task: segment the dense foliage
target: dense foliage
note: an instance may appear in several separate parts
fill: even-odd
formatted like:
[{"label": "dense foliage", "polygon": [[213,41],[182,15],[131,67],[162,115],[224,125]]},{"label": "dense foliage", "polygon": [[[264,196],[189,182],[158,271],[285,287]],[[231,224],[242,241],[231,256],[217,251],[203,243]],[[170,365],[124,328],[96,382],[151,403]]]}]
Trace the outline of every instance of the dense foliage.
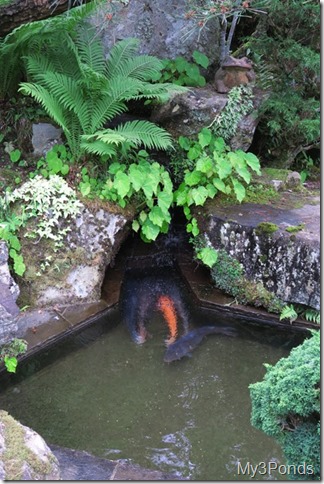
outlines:
[{"label": "dense foliage", "polygon": [[250,390],[252,402],[252,424],[267,434],[276,438],[281,445],[289,465],[299,466],[305,463],[310,466],[313,472],[307,476],[293,474],[289,477],[296,479],[320,479],[320,423],[319,419],[320,405],[320,331],[314,331],[311,338],[305,340],[303,344],[293,349],[287,358],[283,358],[274,366],[266,364],[267,372],[262,382],[255,383],[250,386]]},{"label": "dense foliage", "polygon": [[271,160],[278,159],[277,164],[288,168],[298,155],[302,154],[315,147],[319,148],[320,124],[320,98],[320,5],[317,0],[311,0],[304,2],[296,0],[272,0],[267,7],[268,14],[262,17],[254,36],[247,38],[246,49],[256,63],[256,68],[263,65],[263,79],[267,71],[268,86],[271,90],[271,95],[263,105],[261,112],[262,116],[258,128],[262,150],[262,156]]}]

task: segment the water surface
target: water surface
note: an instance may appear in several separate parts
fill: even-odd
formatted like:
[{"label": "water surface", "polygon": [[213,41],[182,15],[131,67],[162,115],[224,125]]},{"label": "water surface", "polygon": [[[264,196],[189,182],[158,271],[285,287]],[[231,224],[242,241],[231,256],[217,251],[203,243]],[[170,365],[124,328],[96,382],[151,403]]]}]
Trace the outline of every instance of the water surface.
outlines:
[{"label": "water surface", "polygon": [[[225,321],[215,312],[198,310],[192,314],[191,325],[219,323],[238,328],[238,337],[212,335],[207,337],[191,356],[170,364],[163,363],[164,346],[167,330],[160,314],[154,312],[149,328],[153,337],[141,346],[133,344],[123,324],[118,324],[118,311],[83,332],[74,336],[54,349],[21,365],[19,374],[13,378],[13,384],[0,392],[0,406],[21,422],[39,432],[48,443],[88,451],[98,456],[113,459],[126,459],[146,467],[175,473],[179,476],[193,480],[224,480],[249,479],[249,476],[238,476],[238,464],[275,461],[285,463],[280,448],[275,441],[250,425],[251,406],[248,385],[261,379],[265,373],[263,362],[274,364],[282,357],[288,355],[292,346],[300,342],[300,338],[288,333],[280,333],[233,321]],[[265,474],[258,479],[284,478],[277,474]]]}]

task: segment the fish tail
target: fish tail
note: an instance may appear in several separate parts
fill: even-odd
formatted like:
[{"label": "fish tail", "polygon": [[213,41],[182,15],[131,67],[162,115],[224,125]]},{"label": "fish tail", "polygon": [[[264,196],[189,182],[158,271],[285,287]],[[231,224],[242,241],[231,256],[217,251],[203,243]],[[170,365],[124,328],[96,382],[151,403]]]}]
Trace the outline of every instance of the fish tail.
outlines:
[{"label": "fish tail", "polygon": [[173,301],[170,297],[165,295],[160,295],[158,302],[158,307],[161,311],[168,325],[170,333],[169,339],[167,341],[167,345],[175,341],[177,336],[177,318],[175,309]]}]

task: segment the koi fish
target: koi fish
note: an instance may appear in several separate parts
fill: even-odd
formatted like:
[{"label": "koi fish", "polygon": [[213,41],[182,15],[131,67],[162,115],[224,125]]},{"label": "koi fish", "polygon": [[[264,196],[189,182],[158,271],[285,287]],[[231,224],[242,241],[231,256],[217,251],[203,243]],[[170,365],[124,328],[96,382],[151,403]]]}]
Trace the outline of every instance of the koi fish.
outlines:
[{"label": "koi fish", "polygon": [[176,339],[177,335],[177,319],[175,307],[173,301],[171,297],[164,295],[159,296],[157,307],[162,313],[168,325],[170,333],[169,339],[166,342],[166,344],[174,343]]},{"label": "koi fish", "polygon": [[170,363],[171,362],[180,359],[194,349],[200,344],[204,337],[210,334],[225,334],[230,336],[234,336],[236,334],[234,330],[227,328],[220,327],[214,326],[202,326],[204,327],[197,328],[180,337],[177,341],[169,345],[164,355],[164,362]]}]

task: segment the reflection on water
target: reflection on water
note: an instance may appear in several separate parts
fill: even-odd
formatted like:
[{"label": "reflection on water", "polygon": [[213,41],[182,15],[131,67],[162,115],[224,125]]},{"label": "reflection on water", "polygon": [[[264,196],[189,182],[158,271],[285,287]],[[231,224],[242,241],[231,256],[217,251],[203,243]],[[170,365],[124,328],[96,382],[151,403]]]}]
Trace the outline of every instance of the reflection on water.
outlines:
[{"label": "reflection on water", "polygon": [[[246,464],[273,461],[284,462],[279,446],[275,442],[250,425],[251,406],[248,385],[261,379],[265,373],[264,362],[273,364],[288,354],[292,344],[297,344],[297,340],[291,336],[232,322],[227,323],[238,328],[238,337],[209,335],[191,356],[170,364],[163,363],[164,345],[167,329],[160,314],[154,313],[149,329],[153,337],[142,346],[134,345],[123,325],[112,326],[108,320],[72,338],[52,351],[21,366],[20,374],[13,378],[13,385],[3,390],[0,396],[0,407],[10,412],[14,417],[38,432],[50,443],[87,451],[99,456],[115,459],[127,459],[148,468],[157,468],[194,480],[217,480],[250,479],[237,474],[238,463]],[[191,324],[225,323],[218,314],[201,310],[192,316]],[[258,477],[265,479],[283,477],[275,474]],[[111,319],[116,320],[119,315],[113,314]]]}]

